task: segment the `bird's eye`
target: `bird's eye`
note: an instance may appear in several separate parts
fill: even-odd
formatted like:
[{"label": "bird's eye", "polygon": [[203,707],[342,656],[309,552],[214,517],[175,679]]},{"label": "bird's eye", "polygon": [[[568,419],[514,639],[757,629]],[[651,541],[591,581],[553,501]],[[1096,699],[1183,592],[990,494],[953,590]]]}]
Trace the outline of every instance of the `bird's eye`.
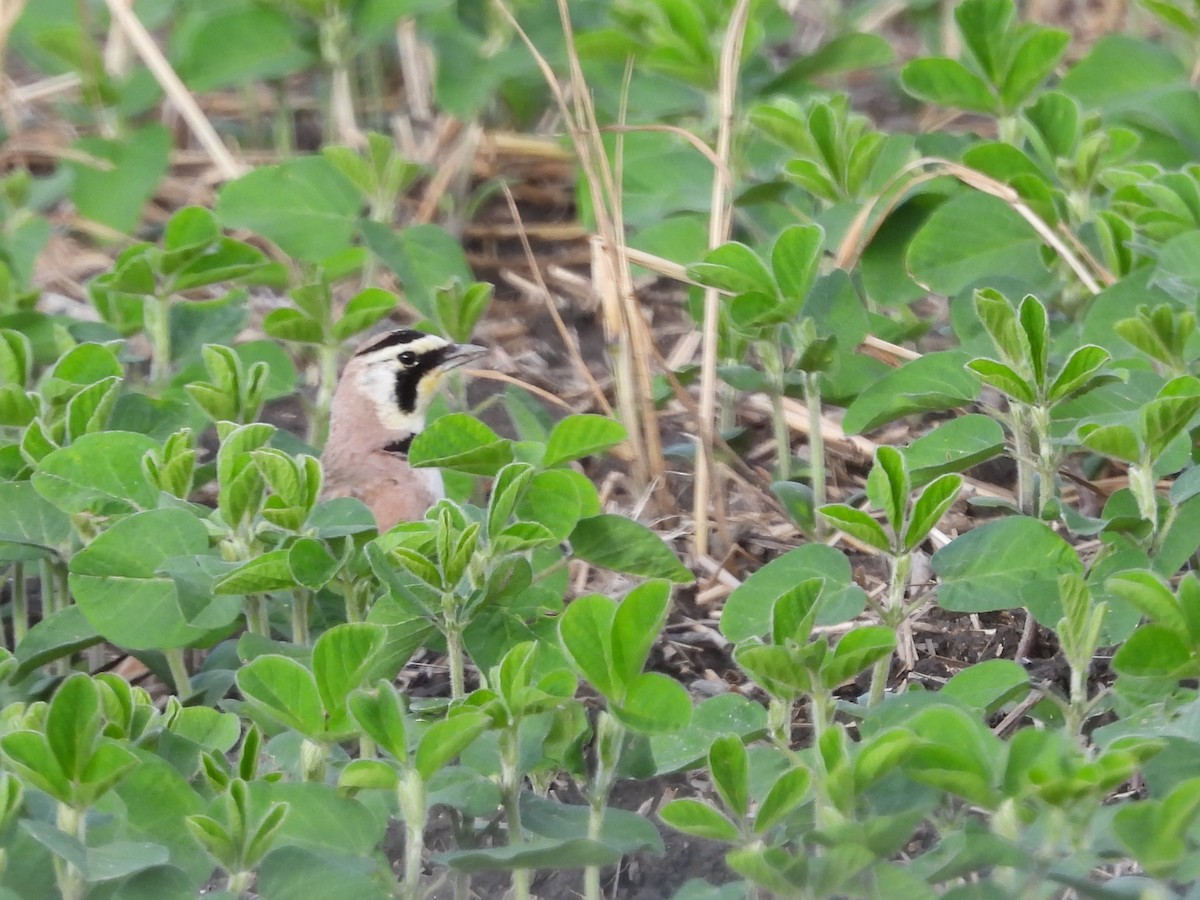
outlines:
[{"label": "bird's eye", "polygon": [[417,355],[411,351],[406,351],[399,354],[397,358],[399,363],[404,366],[410,367],[416,363],[417,359]]}]

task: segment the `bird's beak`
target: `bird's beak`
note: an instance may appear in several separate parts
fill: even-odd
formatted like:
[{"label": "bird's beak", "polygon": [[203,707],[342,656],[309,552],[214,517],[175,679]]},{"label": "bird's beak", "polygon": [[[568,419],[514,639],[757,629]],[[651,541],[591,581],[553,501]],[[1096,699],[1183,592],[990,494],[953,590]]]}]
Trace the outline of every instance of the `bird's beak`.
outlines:
[{"label": "bird's beak", "polygon": [[438,366],[443,371],[448,370],[462,366],[485,355],[489,352],[487,348],[472,344],[458,344],[452,346],[444,355]]}]

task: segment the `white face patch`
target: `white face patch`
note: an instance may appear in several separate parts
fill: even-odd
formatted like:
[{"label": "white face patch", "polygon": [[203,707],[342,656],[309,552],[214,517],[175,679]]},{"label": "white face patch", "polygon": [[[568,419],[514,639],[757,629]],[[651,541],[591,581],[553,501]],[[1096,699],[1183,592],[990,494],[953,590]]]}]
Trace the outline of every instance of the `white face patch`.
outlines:
[{"label": "white face patch", "polygon": [[390,431],[414,434],[424,429],[426,408],[441,380],[440,373],[435,370],[427,373],[418,386],[416,409],[411,412],[404,412],[396,406],[396,374],[404,368],[397,359],[402,353],[409,352],[419,355],[450,345],[448,341],[435,335],[426,335],[406,345],[395,345],[358,355],[355,360],[361,368],[356,381],[362,393],[372,401],[383,427]]}]

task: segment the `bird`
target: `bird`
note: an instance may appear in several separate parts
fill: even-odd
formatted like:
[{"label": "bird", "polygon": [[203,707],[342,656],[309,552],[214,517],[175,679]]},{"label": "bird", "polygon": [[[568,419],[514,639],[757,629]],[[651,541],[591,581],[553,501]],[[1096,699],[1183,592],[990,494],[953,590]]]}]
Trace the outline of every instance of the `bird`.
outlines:
[{"label": "bird", "polygon": [[436,335],[410,329],[400,329],[381,334],[359,345],[341,372],[331,404],[329,436],[320,460],[324,474],[322,498],[354,497],[368,505],[382,534],[400,522],[421,520],[430,508],[445,496],[442,477],[437,468],[411,468],[406,457],[413,439],[424,429],[427,410],[446,372],[485,355],[486,348],[471,344],[457,344]]}]

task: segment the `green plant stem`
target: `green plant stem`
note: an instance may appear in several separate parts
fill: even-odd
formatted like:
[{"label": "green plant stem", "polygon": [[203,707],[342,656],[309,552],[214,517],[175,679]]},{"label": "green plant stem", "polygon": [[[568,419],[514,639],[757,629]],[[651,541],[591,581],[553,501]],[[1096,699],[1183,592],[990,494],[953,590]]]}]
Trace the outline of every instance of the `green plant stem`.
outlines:
[{"label": "green plant stem", "polygon": [[43,558],[40,563],[40,587],[43,618],[53,614],[59,610],[59,599],[57,595],[57,586],[53,570],[53,563],[48,559]]},{"label": "green plant stem", "polygon": [[313,594],[308,589],[298,588],[293,592],[292,615],[292,640],[295,645],[306,646],[310,643],[310,633],[309,624]]},{"label": "green plant stem", "polygon": [[816,746],[824,733],[831,723],[832,696],[818,687],[811,696],[811,712],[813,737],[812,744]]},{"label": "green plant stem", "polygon": [[782,391],[772,391],[772,414],[774,434],[777,447],[777,476],[779,480],[784,481],[790,480],[792,460],[790,442],[790,432],[784,411]]},{"label": "green plant stem", "polygon": [[1038,501],[1037,512],[1040,516],[1048,508],[1056,496],[1056,484],[1058,464],[1058,454],[1053,444],[1050,429],[1050,409],[1044,406],[1037,406],[1029,409],[1029,418],[1032,424],[1037,447],[1036,453],[1038,476]]},{"label": "green plant stem", "polygon": [[[592,840],[600,841],[608,800],[614,783],[624,741],[625,729],[608,711],[602,711],[597,718],[596,733],[596,758],[588,792],[589,813],[588,824],[588,837]],[[599,866],[588,866],[584,871],[585,900],[601,900],[600,871]]]},{"label": "green plant stem", "polygon": [[367,612],[365,580],[356,580],[343,569],[341,578],[342,592],[345,604],[347,622],[354,623],[365,621]]},{"label": "green plant stem", "polygon": [[444,634],[447,644],[447,651],[452,701],[465,697],[465,676],[464,653],[462,642],[462,624],[458,619],[458,599],[454,591],[444,591],[442,599]]},{"label": "green plant stem", "polygon": [[248,630],[252,633],[268,638],[270,637],[270,627],[266,596],[259,594],[248,594],[245,598],[245,615]]},{"label": "green plant stem", "polygon": [[[500,732],[501,782],[504,798],[505,814],[508,827],[508,841],[510,846],[515,846],[524,842],[520,805],[522,779],[519,769],[518,729],[515,724]],[[512,891],[517,900],[530,900],[530,874],[528,869],[514,869],[512,873]]]},{"label": "green plant stem", "polygon": [[[884,601],[883,614],[884,624],[893,629],[899,639],[908,614],[905,602],[911,567],[911,556],[906,553],[900,553],[892,557],[889,587]],[[890,672],[892,661],[895,655],[894,650],[874,664],[869,694],[869,706],[874,707],[883,700]]]},{"label": "green plant stem", "polygon": [[14,564],[12,571],[12,621],[13,647],[18,646],[27,634],[29,627],[29,619],[27,581],[24,563],[19,562]]},{"label": "green plant stem", "polygon": [[1036,516],[1034,492],[1034,466],[1027,419],[1024,407],[1014,407],[1011,414],[1011,431],[1013,436],[1015,461],[1017,466],[1017,498],[1019,511],[1025,515]]},{"label": "green plant stem", "polygon": [[253,871],[242,871],[235,873],[229,873],[227,884],[227,891],[239,898],[247,896],[253,883],[254,877]]},{"label": "green plant stem", "polygon": [[791,721],[793,704],[791,700],[770,695],[767,714],[767,728],[772,740],[779,748],[784,749],[791,748]]},{"label": "green plant stem", "polygon": [[1077,737],[1081,735],[1086,717],[1088,704],[1087,689],[1087,670],[1072,664],[1070,668],[1070,676],[1069,699],[1065,712],[1066,725],[1068,730],[1072,735]]},{"label": "green plant stem", "polygon": [[144,316],[145,328],[151,347],[151,357],[149,375],[149,382],[155,392],[161,391],[168,382],[170,371],[171,343],[170,339],[169,314],[170,305],[169,298],[157,295],[148,298],[144,306]]},{"label": "green plant stem", "polygon": [[413,769],[409,769],[402,774],[397,790],[397,795],[400,814],[405,827],[405,841],[402,892],[404,900],[417,900],[421,894],[420,884],[423,868],[424,834],[427,822],[426,786],[418,773]]},{"label": "green plant stem", "polygon": [[315,446],[323,446],[328,435],[330,412],[338,374],[338,344],[321,345],[318,351],[318,361],[319,381],[312,415],[309,422],[308,437],[309,443]]},{"label": "green plant stem", "polygon": [[[805,401],[809,418],[809,434],[811,485],[814,509],[820,509],[826,502],[826,477],[824,455],[824,442],[822,428],[820,378],[819,373],[806,373],[804,381]],[[824,537],[826,530],[825,522],[818,515],[815,526],[817,539]]]},{"label": "green plant stem", "polygon": [[1004,115],[999,118],[997,122],[997,135],[1000,141],[1010,144],[1016,144],[1019,132],[1019,123],[1016,115]]},{"label": "green plant stem", "polygon": [[324,782],[329,752],[329,747],[321,743],[306,738],[301,742],[300,759],[300,767],[302,779],[307,782]]},{"label": "green plant stem", "polygon": [[[74,864],[55,856],[54,861],[57,883],[62,900],[82,900],[86,892],[86,887],[83,874]],[[73,837],[82,845],[86,846],[86,810],[81,810],[64,803],[57,804],[56,823],[59,830]]]},{"label": "green plant stem", "polygon": [[191,694],[190,675],[186,664],[184,648],[166,648],[163,652],[166,659],[177,696],[181,698]]}]

